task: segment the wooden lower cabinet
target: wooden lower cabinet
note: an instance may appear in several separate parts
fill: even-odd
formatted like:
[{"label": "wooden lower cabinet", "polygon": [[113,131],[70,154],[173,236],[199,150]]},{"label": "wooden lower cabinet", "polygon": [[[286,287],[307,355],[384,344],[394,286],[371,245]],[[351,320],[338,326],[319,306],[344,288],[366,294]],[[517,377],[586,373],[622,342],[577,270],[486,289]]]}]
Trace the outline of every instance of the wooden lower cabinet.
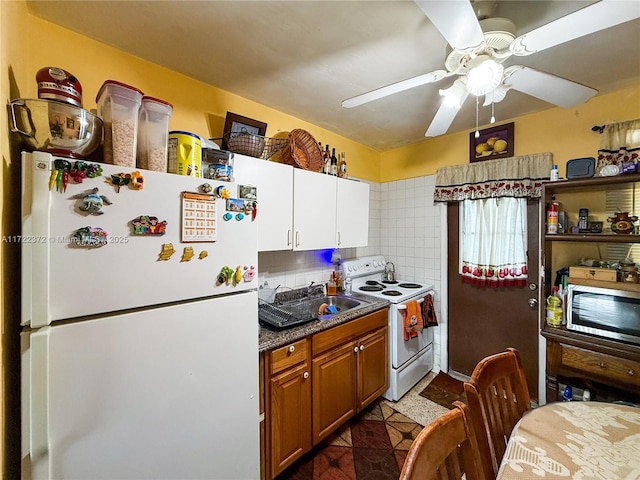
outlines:
[{"label": "wooden lower cabinet", "polygon": [[264,401],[265,407],[264,466],[265,478],[270,479],[275,477],[320,441],[377,398],[388,388],[388,309],[384,309],[319,333],[264,354]]},{"label": "wooden lower cabinet", "polygon": [[619,396],[623,396],[625,400],[636,402],[640,401],[640,347],[630,344],[570,331],[563,327],[557,328],[545,327],[542,332],[547,341],[547,402],[555,401],[559,398],[558,383],[563,383],[594,388],[609,392],[608,387]]}]

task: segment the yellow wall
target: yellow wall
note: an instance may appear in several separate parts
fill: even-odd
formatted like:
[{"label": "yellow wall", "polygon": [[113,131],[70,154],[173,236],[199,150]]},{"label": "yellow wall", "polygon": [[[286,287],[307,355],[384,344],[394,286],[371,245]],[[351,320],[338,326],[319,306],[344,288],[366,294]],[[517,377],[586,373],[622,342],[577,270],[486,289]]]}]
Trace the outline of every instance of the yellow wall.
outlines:
[{"label": "yellow wall", "polygon": [[[534,114],[498,122],[499,124],[515,122],[514,130],[515,142],[514,155],[520,155],[544,152],[552,152],[554,156],[554,163],[558,164],[560,175],[564,177],[567,160],[580,157],[596,157],[600,139],[599,134],[592,132],[592,126],[640,118],[640,84],[610,94],[594,97],[585,104],[569,109],[556,107]],[[381,153],[381,167],[380,182],[386,182],[406,178],[434,174],[439,167],[469,163],[469,130],[465,132],[429,139],[417,144]]]},{"label": "yellow wall", "polygon": [[[317,140],[335,147],[338,152],[345,151],[351,176],[377,181],[379,157],[378,152],[339,135],[297,118],[206,84],[90,39],[57,25],[30,15],[27,22],[30,33],[28,63],[31,76],[21,88],[22,97],[37,98],[36,71],[45,66],[55,66],[63,68],[78,77],[83,88],[83,106],[87,109],[95,108],[95,98],[103,82],[108,79],[116,80],[136,87],[148,95],[163,99],[173,104],[174,108],[169,129],[190,131],[209,138],[222,137],[225,115],[229,111],[268,123],[266,136],[274,137],[280,132],[287,132],[299,127],[310,132]],[[51,38],[65,38],[65,45],[73,45],[73,49],[50,48]]]}]

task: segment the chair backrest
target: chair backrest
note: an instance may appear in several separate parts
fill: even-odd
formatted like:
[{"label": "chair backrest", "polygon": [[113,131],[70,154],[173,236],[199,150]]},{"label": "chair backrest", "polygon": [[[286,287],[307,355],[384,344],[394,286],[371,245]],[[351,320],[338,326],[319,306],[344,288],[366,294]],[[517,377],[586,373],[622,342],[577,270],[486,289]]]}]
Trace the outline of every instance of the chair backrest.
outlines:
[{"label": "chair backrest", "polygon": [[516,349],[510,348],[507,351],[489,356],[480,361],[475,368],[469,381],[464,383],[469,409],[478,440],[480,453],[484,471],[489,473],[488,478],[495,478],[506,449],[507,442],[514,427],[526,411],[531,409],[530,396],[519,354]]},{"label": "chair backrest", "polygon": [[418,435],[412,444],[404,463],[400,476],[400,480],[459,480],[463,478],[467,480],[483,480],[482,465],[478,452],[477,441],[472,424],[468,419],[468,407],[461,402],[455,401],[453,409],[438,418],[424,428]]}]

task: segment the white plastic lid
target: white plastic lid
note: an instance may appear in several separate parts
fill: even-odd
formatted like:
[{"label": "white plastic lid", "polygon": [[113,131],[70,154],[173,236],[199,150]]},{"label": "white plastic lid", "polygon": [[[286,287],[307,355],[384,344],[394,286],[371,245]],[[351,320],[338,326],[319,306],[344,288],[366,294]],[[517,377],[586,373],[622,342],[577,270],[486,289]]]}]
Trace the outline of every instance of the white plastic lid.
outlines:
[{"label": "white plastic lid", "polygon": [[171,114],[173,108],[172,104],[163,100],[154,97],[148,96],[143,96],[141,101],[142,103],[142,107],[148,110],[158,113],[164,113]]}]

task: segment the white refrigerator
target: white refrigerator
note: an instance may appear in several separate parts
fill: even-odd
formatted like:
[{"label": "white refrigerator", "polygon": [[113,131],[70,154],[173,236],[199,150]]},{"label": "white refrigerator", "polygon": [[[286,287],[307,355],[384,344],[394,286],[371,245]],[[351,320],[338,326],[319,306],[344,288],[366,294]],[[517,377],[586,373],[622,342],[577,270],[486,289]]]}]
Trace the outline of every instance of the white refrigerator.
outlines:
[{"label": "white refrigerator", "polygon": [[[256,229],[252,217],[256,193],[232,183],[140,170],[142,180],[133,169],[104,164],[88,164],[40,152],[23,153],[22,237],[22,280],[21,391],[22,401],[22,479],[259,479],[259,444],[257,266]],[[97,165],[104,169],[100,175],[91,177]]]}]

